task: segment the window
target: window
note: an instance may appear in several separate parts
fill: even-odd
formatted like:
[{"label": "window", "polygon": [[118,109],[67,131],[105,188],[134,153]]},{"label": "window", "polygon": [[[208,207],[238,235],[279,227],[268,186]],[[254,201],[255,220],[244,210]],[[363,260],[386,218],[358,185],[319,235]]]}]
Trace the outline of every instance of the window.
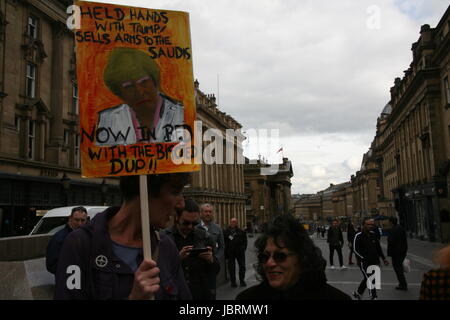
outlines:
[{"label": "window", "polygon": [[36,83],[36,67],[35,65],[31,63],[27,63],[26,80],[26,93],[27,97],[31,98],[35,98],[35,94],[36,90],[35,91]]},{"label": "window", "polygon": [[64,145],[67,146],[69,145],[69,139],[70,135],[68,130],[64,130]]},{"label": "window", "polygon": [[80,135],[78,134],[77,133],[75,141],[74,154],[75,167],[78,168],[80,168]]},{"label": "window", "polygon": [[20,129],[20,119],[21,121],[20,117],[16,116],[15,117],[15,128],[19,133]]},{"label": "window", "polygon": [[77,84],[74,83],[73,86],[72,104],[72,107],[73,113],[78,115],[79,113],[79,103],[78,92],[78,88]]},{"label": "window", "polygon": [[447,104],[450,104],[450,88],[449,84],[448,77],[445,77],[444,80],[444,85],[445,89],[446,99]]},{"label": "window", "polygon": [[28,137],[28,152],[27,154],[29,159],[33,160],[35,157],[35,143],[36,129],[36,125],[35,121],[31,120],[29,120]]},{"label": "window", "polygon": [[28,18],[27,34],[30,38],[35,39],[37,39],[37,18],[31,15]]}]

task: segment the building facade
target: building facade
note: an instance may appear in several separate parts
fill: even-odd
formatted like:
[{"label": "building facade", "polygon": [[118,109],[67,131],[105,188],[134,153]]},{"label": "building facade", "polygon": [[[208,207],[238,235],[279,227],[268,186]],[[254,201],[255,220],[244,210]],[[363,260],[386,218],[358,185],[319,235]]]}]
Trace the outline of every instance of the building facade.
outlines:
[{"label": "building facade", "polygon": [[66,8],[73,1],[1,0],[0,5],[0,186],[0,236],[20,235],[28,233],[40,217],[38,211],[66,205],[81,204],[90,204],[95,205],[116,203],[118,191],[117,182],[113,179],[82,179],[80,175],[78,113],[78,100],[73,33],[66,28]]},{"label": "building facade", "polygon": [[[320,197],[322,219],[328,216],[339,216],[343,207],[347,208],[345,215],[351,214],[355,218],[369,216],[397,216],[406,229],[410,236],[425,240],[446,242],[450,241],[450,200],[449,195],[450,179],[449,175],[450,161],[450,87],[449,83],[450,71],[450,8],[448,8],[435,28],[425,25],[421,27],[419,40],[412,45],[413,59],[403,78],[396,78],[390,92],[391,98],[382,111],[377,121],[376,135],[368,152],[363,155],[361,170],[351,177],[351,184],[337,191],[333,186],[316,194]],[[298,206],[307,206],[308,197],[301,200]],[[345,205],[340,205],[344,198],[344,193],[347,200]]]},{"label": "building facade", "polygon": [[[193,176],[192,185],[185,190],[185,195],[194,199],[199,203],[211,203],[215,208],[215,219],[218,224],[225,228],[233,217],[237,218],[239,226],[245,228],[247,222],[245,212],[244,163],[243,151],[241,145],[244,138],[240,131],[242,126],[234,119],[230,116],[219,110],[214,95],[206,95],[199,88],[199,82],[195,80],[195,89],[197,112],[197,120],[201,121],[202,125],[203,143],[203,153],[209,153],[213,155],[213,163],[209,164],[202,161],[200,172],[194,172]],[[232,148],[228,147],[225,140],[223,143],[213,144],[219,140],[209,139],[209,129],[214,129],[219,131],[222,137],[226,137],[226,130],[232,129],[236,135]],[[232,163],[227,163],[227,157],[230,157]]]},{"label": "building facade", "polygon": [[449,85],[450,69],[450,37],[449,33],[450,23],[450,9],[447,10],[435,29],[426,24],[421,27],[419,40],[412,45],[413,59],[403,78],[396,78],[391,91],[391,99],[389,103],[389,112],[384,112],[378,122],[375,151],[378,155],[383,188],[382,205],[390,215],[395,211],[411,236],[432,241],[447,241],[450,237],[450,224],[448,213],[450,204],[448,195],[450,159],[450,89]]},{"label": "building facade", "polygon": [[314,194],[308,194],[300,195],[299,199],[297,199],[294,206],[297,217],[298,215],[304,222],[311,222],[330,223],[334,219],[348,220],[346,218],[357,218],[360,216],[353,210],[354,206],[354,195],[351,181],[339,184],[332,184],[327,188]]},{"label": "building facade", "polygon": [[356,174],[351,176],[352,193],[353,193],[352,199],[353,207],[352,206],[353,216],[360,217],[379,215],[378,201],[379,197],[379,174],[378,163],[371,147],[368,152],[363,155],[363,157],[360,171],[357,171]]},{"label": "building facade", "polygon": [[283,162],[278,165],[278,169],[270,175],[265,174],[264,168],[272,168],[276,166],[265,163],[260,160],[251,161],[247,159],[244,168],[244,175],[247,199],[246,202],[246,210],[247,220],[254,225],[260,225],[270,220],[273,216],[281,214],[293,213],[294,209],[291,200],[291,184],[290,180],[293,175],[293,170],[291,162],[288,158],[283,158]]},{"label": "building facade", "polygon": [[304,194],[297,197],[293,198],[294,202],[294,210],[295,214],[301,221],[310,222],[319,221],[322,216],[322,204],[320,195],[316,194]]}]

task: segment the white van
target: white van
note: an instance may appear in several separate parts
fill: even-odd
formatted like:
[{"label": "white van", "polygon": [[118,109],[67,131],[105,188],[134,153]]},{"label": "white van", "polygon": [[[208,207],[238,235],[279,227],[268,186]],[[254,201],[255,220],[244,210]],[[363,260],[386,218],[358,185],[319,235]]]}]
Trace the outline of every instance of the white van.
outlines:
[{"label": "white van", "polygon": [[[64,228],[65,223],[66,224],[71,213],[71,209],[79,206],[71,206],[65,207],[55,208],[48,211],[39,221],[33,229],[29,235],[46,234],[53,234]],[[104,211],[108,206],[82,206],[87,210],[88,216],[91,220],[97,213]]]}]

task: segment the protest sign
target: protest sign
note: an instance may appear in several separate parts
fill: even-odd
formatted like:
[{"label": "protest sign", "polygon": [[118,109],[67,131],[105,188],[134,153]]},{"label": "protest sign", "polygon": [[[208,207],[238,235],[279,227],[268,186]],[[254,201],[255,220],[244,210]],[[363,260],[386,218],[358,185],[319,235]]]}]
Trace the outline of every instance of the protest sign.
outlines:
[{"label": "protest sign", "polygon": [[97,177],[150,174],[194,171],[199,170],[199,164],[184,163],[176,164],[171,160],[171,151],[186,136],[185,131],[194,139],[192,129],[196,115],[192,63],[192,55],[189,26],[189,15],[185,12],[131,7],[82,1],[77,1],[74,13],[79,15],[79,27],[74,30],[75,36],[80,113],[81,157],[82,177]]}]

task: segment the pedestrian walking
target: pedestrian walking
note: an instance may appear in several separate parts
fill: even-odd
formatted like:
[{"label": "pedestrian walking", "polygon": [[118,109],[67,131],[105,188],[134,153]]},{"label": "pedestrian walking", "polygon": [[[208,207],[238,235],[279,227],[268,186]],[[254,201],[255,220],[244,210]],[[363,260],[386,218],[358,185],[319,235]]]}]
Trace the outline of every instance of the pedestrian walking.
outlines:
[{"label": "pedestrian walking", "polygon": [[[372,265],[380,265],[380,257],[382,258],[385,265],[389,264],[383,253],[377,236],[374,231],[375,225],[374,220],[370,218],[365,218],[363,221],[362,231],[355,235],[353,248],[357,258],[358,265],[363,275],[363,279],[360,284],[357,290],[353,292],[354,299],[361,300],[364,292],[367,287],[367,278],[372,275],[367,273],[367,268]],[[372,287],[369,291],[371,295],[371,300],[376,300],[377,296],[376,289]]]},{"label": "pedestrian walking", "polygon": [[[163,230],[163,233],[173,240],[176,245],[180,255],[183,270],[185,278],[191,293],[194,300],[215,300],[210,289],[210,275],[216,276],[220,267],[219,263],[213,252],[215,243],[214,241],[204,229],[195,228],[200,222],[199,217],[200,213],[200,209],[197,203],[191,199],[185,199],[185,205],[183,209],[177,209],[176,221],[172,227]],[[202,249],[204,251],[199,253]]]},{"label": "pedestrian walking", "polygon": [[256,270],[262,282],[238,294],[235,300],[337,300],[352,300],[349,296],[328,284],[325,274],[326,261],[322,256],[320,249],[316,247],[299,220],[291,215],[283,215],[275,217],[255,242],[258,260]]},{"label": "pedestrian walking", "polygon": [[227,260],[228,264],[228,269],[230,278],[231,286],[233,287],[237,287],[236,278],[236,260],[239,267],[239,275],[240,285],[244,287],[246,286],[245,277],[246,270],[245,263],[245,253],[247,246],[247,236],[245,232],[238,227],[238,222],[236,218],[231,218],[229,227],[224,231],[225,249],[225,256]]},{"label": "pedestrian walking", "polygon": [[323,240],[325,237],[326,227],[323,225],[322,224],[321,231],[321,236]]},{"label": "pedestrian walking", "polygon": [[354,265],[354,263],[352,261],[352,257],[354,253],[353,246],[353,244],[354,238],[357,232],[356,231],[351,221],[350,221],[347,227],[347,238],[349,250],[350,250],[349,255],[348,264],[350,265]]},{"label": "pedestrian walking", "polygon": [[389,220],[391,224],[391,228],[386,232],[388,232],[387,247],[387,255],[391,257],[392,261],[392,265],[397,277],[399,283],[395,290],[407,291],[408,289],[403,266],[403,262],[405,259],[408,251],[407,236],[406,232],[402,226],[398,224],[398,221],[396,217],[390,217]]},{"label": "pedestrian walking", "polygon": [[332,226],[329,229],[327,235],[327,242],[329,245],[329,258],[331,269],[335,269],[333,261],[334,255],[334,251],[336,251],[338,255],[340,267],[341,270],[346,270],[347,268],[343,263],[342,248],[344,244],[343,235],[341,229],[340,229],[338,220],[334,219],[332,222]]}]

